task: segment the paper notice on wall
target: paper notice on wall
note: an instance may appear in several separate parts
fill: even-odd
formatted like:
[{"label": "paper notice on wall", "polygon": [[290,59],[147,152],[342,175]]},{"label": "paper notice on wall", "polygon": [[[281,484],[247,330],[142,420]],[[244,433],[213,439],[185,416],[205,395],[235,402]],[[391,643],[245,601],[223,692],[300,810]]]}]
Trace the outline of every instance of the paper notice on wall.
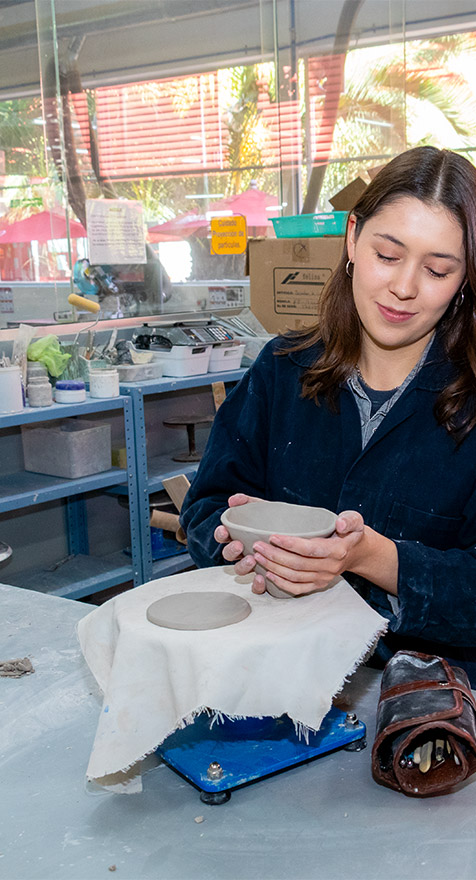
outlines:
[{"label": "paper notice on wall", "polygon": [[147,262],[144,224],[143,215],[143,208],[140,202],[130,200],[88,199],[86,203],[86,213],[89,253],[89,260],[92,265],[105,264],[139,264]]}]

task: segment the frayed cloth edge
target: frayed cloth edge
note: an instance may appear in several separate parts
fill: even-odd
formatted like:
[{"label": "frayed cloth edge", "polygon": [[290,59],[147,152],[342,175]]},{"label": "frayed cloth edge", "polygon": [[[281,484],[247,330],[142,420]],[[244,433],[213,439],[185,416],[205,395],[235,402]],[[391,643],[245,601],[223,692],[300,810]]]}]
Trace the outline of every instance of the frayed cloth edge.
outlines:
[{"label": "frayed cloth edge", "polygon": [[[202,706],[180,718],[174,729],[152,747],[144,752],[141,757],[120,769],[106,774],[94,776],[86,774],[87,781],[94,782],[107,789],[107,778],[129,773],[133,767],[138,766],[138,775],[140,775],[140,764],[156,751],[167,738],[178,730],[183,729],[193,723],[196,717],[206,711],[211,719],[210,727],[222,723],[226,720],[230,722],[244,720],[249,717],[260,718],[279,718],[281,715],[265,715],[255,716],[232,714]],[[357,669],[373,654],[380,638],[386,633],[388,626],[388,621],[376,631],[372,640],[364,649],[354,663],[351,670],[347,672],[341,684],[330,697],[328,712],[330,710],[333,700],[343,689]],[[299,739],[303,739],[309,745],[309,735],[317,730],[297,720],[292,719],[294,726],[295,732]],[[124,782],[123,793],[127,793],[127,787],[134,781],[135,776]],[[98,780],[106,780],[103,784]]]}]

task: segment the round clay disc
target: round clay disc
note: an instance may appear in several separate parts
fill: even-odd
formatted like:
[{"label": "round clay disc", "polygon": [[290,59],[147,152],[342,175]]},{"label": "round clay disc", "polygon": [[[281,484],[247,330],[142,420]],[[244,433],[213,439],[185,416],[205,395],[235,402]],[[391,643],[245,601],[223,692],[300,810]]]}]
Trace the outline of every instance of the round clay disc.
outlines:
[{"label": "round clay disc", "polygon": [[251,607],[247,600],[229,592],[209,592],[187,592],[169,595],[156,601],[149,606],[146,613],[147,619],[155,625],[179,630],[203,630],[219,628],[240,622],[251,613]]}]

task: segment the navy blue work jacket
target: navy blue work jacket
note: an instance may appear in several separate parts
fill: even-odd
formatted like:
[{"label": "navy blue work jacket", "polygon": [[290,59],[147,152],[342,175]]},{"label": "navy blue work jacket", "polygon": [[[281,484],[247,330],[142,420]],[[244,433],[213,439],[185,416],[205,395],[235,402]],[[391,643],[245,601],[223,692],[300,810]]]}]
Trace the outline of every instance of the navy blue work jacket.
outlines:
[{"label": "navy blue work jacket", "polygon": [[439,391],[447,384],[455,369],[445,358],[437,337],[421,370],[388,413],[363,451],[359,413],[351,390],[346,385],[340,390],[338,412],[333,412],[322,398],[319,405],[301,396],[300,376],[319,354],[318,347],[278,356],[276,352],[287,340],[277,338],[268,343],[238,385],[232,390],[216,415],[207,448],[184,504],[181,517],[192,559],[200,567],[223,563],[222,548],[212,536],[230,495],[239,491],[260,498],[329,508],[337,512],[359,510],[366,524],[397,543],[399,615],[394,615],[386,591],[349,572],[346,576],[372,606],[390,620],[388,635],[380,642],[377,654],[384,662],[398,648],[408,648],[439,653],[467,668],[475,683],[476,673],[476,614],[476,429],[459,445],[436,420],[432,411]]}]

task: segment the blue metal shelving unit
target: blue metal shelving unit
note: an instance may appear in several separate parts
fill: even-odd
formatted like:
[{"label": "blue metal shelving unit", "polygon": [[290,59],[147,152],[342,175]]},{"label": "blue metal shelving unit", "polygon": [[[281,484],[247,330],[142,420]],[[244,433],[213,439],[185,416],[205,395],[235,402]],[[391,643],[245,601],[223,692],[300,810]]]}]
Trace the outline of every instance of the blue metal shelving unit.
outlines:
[{"label": "blue metal shelving unit", "polygon": [[[12,584],[75,599],[92,594],[128,581],[133,581],[134,585],[142,584],[142,566],[139,537],[140,532],[134,427],[131,397],[122,394],[119,398],[101,399],[87,399],[84,403],[70,404],[56,404],[43,408],[25,408],[22,412],[0,416],[0,429],[65,418],[122,410],[127,457],[127,469],[112,468],[104,472],[76,479],[67,479],[23,471],[11,474],[0,475],[0,513],[39,505],[49,501],[65,498],[66,502],[66,522],[69,556],[48,569],[28,568],[8,577],[6,570],[3,575],[4,580]],[[103,557],[90,556],[88,537],[85,494],[98,489],[106,489],[114,485],[129,493],[129,510],[132,554],[128,557],[120,551]]]},{"label": "blue metal shelving unit", "polygon": [[[163,485],[162,480],[184,473],[191,480],[198,466],[187,463],[179,465],[168,456],[157,456],[147,461],[146,430],[144,399],[148,396],[212,385],[214,382],[235,383],[245,374],[247,368],[176,378],[166,377],[156,380],[148,380],[138,383],[120,383],[121,394],[129,395],[132,405],[135,440],[138,511],[137,520],[140,526],[139,539],[143,582],[176,573],[192,565],[190,554],[186,553],[153,562],[151,548],[149,521],[150,517],[149,498],[150,493],[159,491]],[[119,486],[116,491],[122,491]]]},{"label": "blue metal shelving unit", "polygon": [[[130,581],[136,586],[157,577],[172,575],[192,565],[191,557],[187,552],[153,561],[151,548],[149,494],[161,490],[164,479],[184,473],[191,480],[198,465],[192,464],[180,465],[164,454],[147,460],[144,401],[147,396],[211,385],[215,382],[236,383],[247,370],[241,369],[180,378],[168,378],[121,385],[120,398],[100,399],[87,398],[86,402],[75,404],[56,404],[43,408],[26,408],[20,413],[0,416],[0,430],[39,422],[123,410],[127,469],[113,468],[101,473],[76,479],[68,479],[23,471],[0,475],[0,513],[36,506],[53,500],[64,499],[69,556],[49,568],[28,567],[9,576],[6,570],[3,575],[6,582],[58,596],[78,599]],[[131,556],[119,551],[100,557],[90,556],[85,495],[95,490],[103,490],[113,494],[127,494],[129,498],[129,512]]]}]

